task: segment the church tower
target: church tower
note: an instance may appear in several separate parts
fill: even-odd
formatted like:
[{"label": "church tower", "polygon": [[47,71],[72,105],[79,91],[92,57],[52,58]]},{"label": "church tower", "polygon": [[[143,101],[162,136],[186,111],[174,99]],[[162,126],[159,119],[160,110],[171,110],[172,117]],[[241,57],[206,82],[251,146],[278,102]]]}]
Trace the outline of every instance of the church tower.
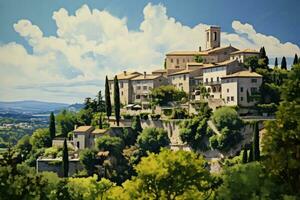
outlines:
[{"label": "church tower", "polygon": [[213,49],[219,47],[220,47],[221,35],[221,28],[216,26],[213,26],[209,27],[206,31],[206,49]]}]

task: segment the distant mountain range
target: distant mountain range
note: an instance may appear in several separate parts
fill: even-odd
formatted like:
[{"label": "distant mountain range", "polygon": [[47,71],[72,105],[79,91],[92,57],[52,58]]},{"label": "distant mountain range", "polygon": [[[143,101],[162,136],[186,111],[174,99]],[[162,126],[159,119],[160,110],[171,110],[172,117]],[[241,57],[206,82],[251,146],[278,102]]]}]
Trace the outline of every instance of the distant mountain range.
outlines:
[{"label": "distant mountain range", "polygon": [[81,104],[72,104],[72,105],[61,103],[47,102],[28,100],[24,101],[4,102],[0,102],[0,112],[3,113],[22,113],[31,114],[55,112],[58,112],[63,109],[67,109],[72,111],[76,111],[82,108],[84,106]]}]

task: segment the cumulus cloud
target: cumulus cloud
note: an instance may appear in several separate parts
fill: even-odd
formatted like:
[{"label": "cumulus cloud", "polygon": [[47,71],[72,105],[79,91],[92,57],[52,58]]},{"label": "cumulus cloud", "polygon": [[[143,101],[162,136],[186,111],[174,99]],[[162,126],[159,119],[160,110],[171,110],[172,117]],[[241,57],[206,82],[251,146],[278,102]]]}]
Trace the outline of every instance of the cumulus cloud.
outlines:
[{"label": "cumulus cloud", "polygon": [[[143,10],[144,19],[141,23],[138,30],[128,30],[127,18],[119,18],[104,10],[91,9],[85,4],[77,10],[74,15],[69,14],[67,10],[62,8],[54,12],[52,18],[55,22],[57,27],[57,35],[45,36],[40,28],[25,19],[19,20],[14,26],[15,31],[22,37],[26,39],[32,48],[31,54],[22,45],[12,42],[0,46],[0,60],[1,72],[0,77],[1,85],[0,95],[7,100],[28,98],[26,99],[56,100],[69,102],[82,101],[83,95],[90,96],[96,94],[97,90],[102,89],[105,75],[111,76],[115,73],[125,70],[151,71],[162,67],[165,53],[174,50],[196,50],[200,46],[205,47],[205,29],[209,26],[203,22],[191,28],[168,16],[166,7],[161,4],[154,5],[150,3]],[[242,49],[247,48],[258,49],[264,45],[269,56],[284,56],[291,57],[296,53],[300,53],[299,47],[291,43],[282,43],[279,39],[256,32],[252,25],[233,20],[232,26],[234,33],[222,33],[222,45],[232,45]]]}]

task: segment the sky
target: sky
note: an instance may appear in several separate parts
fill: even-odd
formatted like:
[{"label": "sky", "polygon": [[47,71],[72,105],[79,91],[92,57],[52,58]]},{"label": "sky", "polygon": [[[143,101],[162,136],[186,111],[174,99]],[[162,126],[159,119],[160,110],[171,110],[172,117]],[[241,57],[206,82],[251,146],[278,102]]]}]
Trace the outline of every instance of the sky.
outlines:
[{"label": "sky", "polygon": [[83,102],[85,97],[95,97],[99,90],[103,90],[105,75],[111,77],[116,73],[126,70],[150,71],[162,68],[165,55],[168,51],[181,50],[197,50],[199,46],[205,47],[204,32],[209,25],[217,25],[222,27],[221,45],[231,45],[240,49],[250,48],[258,50],[264,46],[272,64],[276,56],[281,60],[282,56],[286,56],[290,64],[296,52],[300,56],[300,28],[299,24],[300,14],[300,0],[253,0],[249,1],[231,0],[175,0],[163,1],[127,0],[103,0],[85,1],[63,0],[59,1],[45,0],[29,0],[25,1],[9,0],[1,0],[0,5],[0,101],[35,100],[70,103]]}]

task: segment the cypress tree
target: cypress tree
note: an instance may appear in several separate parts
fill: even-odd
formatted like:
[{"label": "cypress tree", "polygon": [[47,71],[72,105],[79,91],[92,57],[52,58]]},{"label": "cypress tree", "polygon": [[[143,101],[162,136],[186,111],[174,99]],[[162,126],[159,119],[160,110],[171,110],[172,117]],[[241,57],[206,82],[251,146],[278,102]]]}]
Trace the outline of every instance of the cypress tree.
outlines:
[{"label": "cypress tree", "polygon": [[55,122],[55,117],[53,112],[51,112],[49,122],[49,128],[50,136],[51,140],[55,138],[56,133]]},{"label": "cypress tree", "polygon": [[102,113],[100,111],[99,122],[99,128],[102,129],[103,128],[102,117]]},{"label": "cypress tree", "polygon": [[286,70],[287,70],[287,67],[286,58],[283,56],[281,63],[281,69]]},{"label": "cypress tree", "polygon": [[264,59],[266,57],[266,53],[264,47],[262,47],[260,48],[259,57],[260,59]]},{"label": "cypress tree", "polygon": [[108,79],[106,75],[105,86],[105,102],[106,114],[109,120],[110,115],[111,117],[112,109],[111,104],[110,93],[108,81]]},{"label": "cypress tree", "polygon": [[246,148],[244,148],[242,158],[242,163],[247,163],[248,151]]},{"label": "cypress tree", "polygon": [[100,112],[104,112],[105,110],[105,102],[103,101],[102,92],[100,91],[98,92],[97,101],[97,111]]},{"label": "cypress tree", "polygon": [[253,160],[253,148],[250,148],[249,156],[248,157],[248,161],[246,162],[252,162]]},{"label": "cypress tree", "polygon": [[294,61],[293,60],[293,65],[296,65],[299,61],[298,60],[298,56],[299,55],[295,54]]},{"label": "cypress tree", "polygon": [[259,140],[259,131],[258,122],[256,122],[254,126],[253,141],[253,147],[252,145],[253,151],[253,160],[258,161],[260,158]]},{"label": "cypress tree", "polygon": [[117,124],[117,126],[119,126],[120,116],[120,99],[119,86],[117,76],[115,76],[114,81],[114,100],[115,116]]},{"label": "cypress tree", "polygon": [[276,56],[275,60],[275,64],[274,65],[276,69],[278,66],[278,60]]},{"label": "cypress tree", "polygon": [[63,150],[62,166],[63,168],[63,177],[68,177],[69,168],[69,164],[68,151],[66,138],[64,139]]}]

